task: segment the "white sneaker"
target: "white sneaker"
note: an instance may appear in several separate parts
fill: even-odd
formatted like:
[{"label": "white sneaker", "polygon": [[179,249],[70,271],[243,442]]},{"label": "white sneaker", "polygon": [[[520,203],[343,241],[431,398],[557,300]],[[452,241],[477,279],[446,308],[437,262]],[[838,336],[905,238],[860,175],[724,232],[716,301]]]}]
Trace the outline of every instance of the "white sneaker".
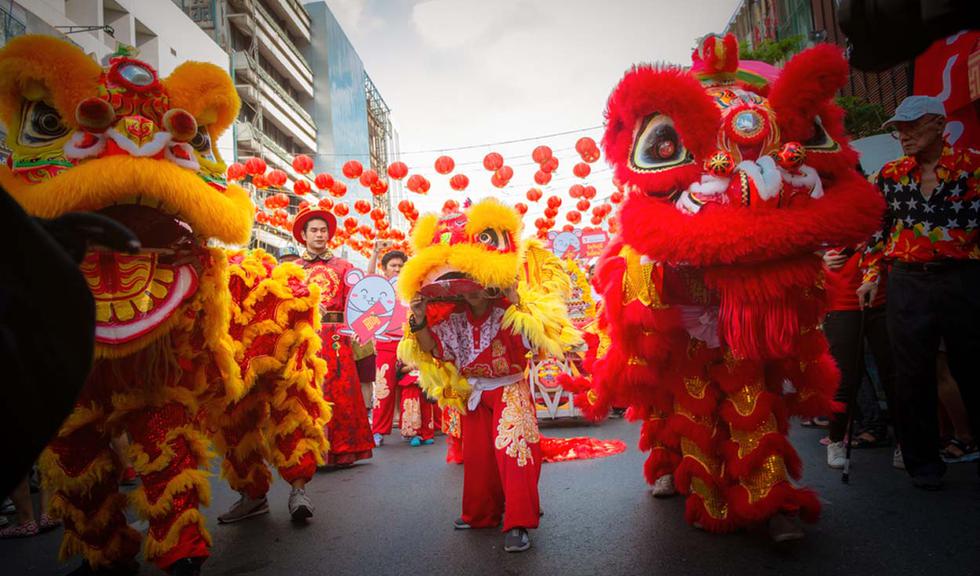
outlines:
[{"label": "white sneaker", "polygon": [[305,520],[313,516],[314,506],[309,498],[305,493],[305,490],[300,488],[292,488],[288,502],[288,506],[289,512],[293,520],[300,521]]},{"label": "white sneaker", "polygon": [[895,469],[905,470],[904,458],[900,447],[897,447],[894,452],[892,464]]},{"label": "white sneaker", "polygon": [[258,515],[269,513],[269,508],[267,500],[265,496],[258,499],[252,499],[242,493],[239,500],[225,513],[218,517],[218,522],[224,524],[237,522]]},{"label": "white sneaker", "polygon": [[799,519],[794,516],[789,516],[783,513],[777,513],[770,518],[768,526],[770,539],[774,542],[778,543],[799,540],[804,538],[805,534],[801,527]]},{"label": "white sneaker", "polygon": [[373,439],[375,447],[379,447],[383,444],[384,440],[383,434],[377,433],[373,434]]},{"label": "white sneaker", "polygon": [[666,474],[656,479],[650,490],[652,496],[659,498],[668,498],[677,494],[672,474]]},{"label": "white sneaker", "polygon": [[836,442],[832,442],[827,445],[827,463],[830,468],[837,469],[843,469],[846,461],[846,448],[843,441]]}]

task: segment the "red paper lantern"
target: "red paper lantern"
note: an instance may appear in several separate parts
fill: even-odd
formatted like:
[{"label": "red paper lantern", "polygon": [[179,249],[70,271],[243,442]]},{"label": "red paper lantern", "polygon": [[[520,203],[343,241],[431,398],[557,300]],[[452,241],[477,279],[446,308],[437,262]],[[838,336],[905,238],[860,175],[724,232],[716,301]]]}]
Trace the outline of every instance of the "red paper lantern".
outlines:
[{"label": "red paper lantern", "polygon": [[252,183],[255,187],[259,189],[263,189],[268,188],[270,184],[267,178],[264,174],[257,174],[252,177]]},{"label": "red paper lantern", "polygon": [[590,185],[583,188],[583,198],[590,200],[594,199],[597,193],[595,187]]},{"label": "red paper lantern", "polygon": [[406,164],[400,161],[396,161],[390,165],[387,170],[388,176],[396,180],[400,180],[406,176],[408,172],[408,168]]},{"label": "red paper lantern", "polygon": [[301,179],[294,182],[293,189],[294,193],[301,196],[305,195],[311,191],[311,187],[310,182],[304,179]]},{"label": "red paper lantern", "polygon": [[584,188],[581,184],[573,184],[569,189],[569,196],[574,199],[580,198],[583,194]]},{"label": "red paper lantern", "polygon": [[344,224],[345,230],[349,233],[353,232],[358,226],[358,222],[356,218],[352,217],[344,219]]},{"label": "red paper lantern", "polygon": [[559,165],[559,161],[557,157],[552,157],[541,165],[541,171],[545,172],[550,174],[557,170]]},{"label": "red paper lantern", "polygon": [[495,187],[499,188],[503,188],[507,186],[508,182],[500,177],[498,173],[494,173],[494,174],[491,178],[491,184]]},{"label": "red paper lantern", "polygon": [[294,170],[300,174],[308,174],[313,168],[314,162],[309,156],[300,154],[294,157],[292,161],[292,166]]},{"label": "red paper lantern", "polygon": [[414,209],[414,204],[409,200],[403,200],[398,203],[398,208],[401,213],[409,212]]},{"label": "red paper lantern", "polygon": [[271,196],[264,198],[263,203],[264,207],[268,209],[274,209],[276,206],[276,202],[274,197]]},{"label": "red paper lantern", "polygon": [[554,208],[556,209],[561,206],[562,202],[561,198],[554,196],[550,196],[547,200],[547,204],[549,208]]},{"label": "red paper lantern", "polygon": [[544,210],[544,213],[545,217],[551,219],[556,217],[558,213],[558,209],[553,207],[549,207]]},{"label": "red paper lantern", "polygon": [[287,179],[287,174],[281,170],[276,169],[272,170],[265,174],[265,178],[269,184],[274,187],[282,187],[286,183]]},{"label": "red paper lantern", "polygon": [[455,174],[450,180],[450,185],[452,189],[458,191],[462,191],[466,189],[469,183],[469,180],[467,176],[463,174]]},{"label": "red paper lantern", "polygon": [[539,170],[534,174],[534,179],[537,184],[542,186],[546,185],[550,182],[552,177],[550,172]]},{"label": "red paper lantern", "polygon": [[316,186],[316,190],[328,190],[333,187],[333,177],[329,174],[317,174],[313,181]]},{"label": "red paper lantern", "polygon": [[421,175],[416,174],[409,177],[406,184],[407,188],[411,191],[416,193],[420,193],[420,184],[423,179]]},{"label": "red paper lantern", "polygon": [[317,203],[318,207],[324,210],[328,210],[328,211],[332,209],[334,204],[330,198],[325,197],[320,199]]},{"label": "red paper lantern", "polygon": [[360,214],[366,214],[371,211],[371,204],[365,200],[362,199],[355,201],[354,206],[355,211]]},{"label": "red paper lantern", "polygon": [[386,216],[385,211],[379,208],[374,208],[370,213],[370,218],[374,221],[383,220]]},{"label": "red paper lantern", "polygon": [[514,205],[515,210],[520,214],[522,215],[522,216],[526,214],[528,210],[528,206],[523,203],[519,202]]},{"label": "red paper lantern", "polygon": [[290,202],[289,196],[286,194],[281,192],[275,195],[278,208],[284,208],[288,206]]},{"label": "red paper lantern", "polygon": [[614,204],[620,204],[623,200],[624,196],[621,191],[616,191],[611,194],[610,198],[610,202]]},{"label": "red paper lantern", "polygon": [[603,220],[601,216],[593,216],[590,220],[591,224],[595,226],[597,226],[601,225],[602,221]]},{"label": "red paper lantern", "polygon": [[267,166],[264,160],[260,158],[252,157],[247,160],[245,164],[246,173],[252,176],[256,176],[265,173]]},{"label": "red paper lantern", "polygon": [[567,224],[562,227],[562,230],[566,232],[570,232],[574,231],[574,226],[570,224]]},{"label": "red paper lantern", "polygon": [[390,225],[388,221],[382,218],[375,221],[375,227],[379,232],[378,236],[383,238],[389,236],[386,232]]},{"label": "red paper lantern", "polygon": [[419,189],[421,194],[426,194],[429,190],[431,186],[431,182],[427,179],[425,177],[421,177],[421,180]]},{"label": "red paper lantern", "polygon": [[596,143],[591,137],[581,137],[576,143],[575,148],[577,153],[581,156],[585,156],[585,155],[598,150]]},{"label": "red paper lantern", "polygon": [[303,210],[309,207],[310,206],[310,202],[305,200],[299,202],[298,206],[298,210]]},{"label": "red paper lantern", "polygon": [[343,217],[349,214],[349,207],[344,203],[336,203],[333,209],[334,214],[338,216]]},{"label": "red paper lantern", "polygon": [[240,180],[244,178],[246,174],[246,167],[241,163],[236,162],[229,165],[226,173],[226,177],[228,181],[235,181]]},{"label": "red paper lantern", "polygon": [[567,220],[575,225],[581,221],[581,213],[576,210],[572,210],[565,214]]},{"label": "red paper lantern", "polygon": [[546,227],[546,222],[545,218],[540,217],[536,219],[534,223],[536,228],[542,229]]},{"label": "red paper lantern", "polygon": [[535,148],[532,153],[532,158],[536,163],[541,164],[549,160],[553,156],[553,152],[551,148],[547,146],[542,145]]},{"label": "red paper lantern", "polygon": [[262,211],[260,211],[256,213],[255,221],[261,224],[265,224],[268,220],[268,217],[266,213]]},{"label": "red paper lantern", "polygon": [[508,182],[513,176],[513,169],[509,166],[504,165],[499,168],[495,173],[499,178],[505,182]]},{"label": "red paper lantern", "polygon": [[388,185],[387,181],[379,179],[369,187],[371,191],[374,196],[380,196],[384,194],[388,191]]},{"label": "red paper lantern", "polygon": [[555,226],[555,222],[554,217],[548,217],[546,221],[546,226],[549,230]]},{"label": "red paper lantern", "polygon": [[612,207],[610,204],[606,203],[601,205],[602,210],[604,215],[608,215],[612,211]]},{"label": "red paper lantern", "polygon": [[359,178],[363,171],[363,166],[358,160],[348,160],[342,167],[342,174],[349,179]]},{"label": "red paper lantern", "polygon": [[573,174],[580,178],[585,178],[589,175],[591,171],[591,167],[587,163],[581,162],[576,164],[573,168]]},{"label": "red paper lantern", "polygon": [[443,213],[452,213],[457,211],[459,207],[459,203],[455,200],[451,199],[446,201],[443,205],[442,209]]},{"label": "red paper lantern", "polygon": [[455,163],[453,159],[448,156],[444,155],[438,157],[435,161],[434,166],[437,173],[444,175],[449,173],[455,168]]},{"label": "red paper lantern", "polygon": [[577,210],[581,212],[587,211],[590,207],[590,201],[586,199],[580,199],[576,205]]},{"label": "red paper lantern", "polygon": [[337,198],[341,198],[345,195],[347,191],[347,187],[345,183],[339,180],[335,180],[333,185],[330,190],[331,195]]},{"label": "red paper lantern", "polygon": [[486,155],[483,160],[483,164],[486,170],[491,171],[496,171],[502,166],[504,161],[502,156],[495,152],[491,152]]},{"label": "red paper lantern", "polygon": [[369,169],[362,172],[359,177],[359,182],[363,187],[368,188],[378,181],[378,176],[377,172],[372,169]]},{"label": "red paper lantern", "polygon": [[529,201],[533,202],[537,202],[543,196],[543,192],[537,188],[532,188],[527,191],[526,196]]}]

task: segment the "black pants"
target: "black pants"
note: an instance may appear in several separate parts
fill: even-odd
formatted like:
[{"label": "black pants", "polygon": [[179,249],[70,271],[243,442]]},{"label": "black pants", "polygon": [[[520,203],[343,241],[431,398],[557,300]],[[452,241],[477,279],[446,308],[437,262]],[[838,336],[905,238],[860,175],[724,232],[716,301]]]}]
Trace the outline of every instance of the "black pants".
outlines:
[{"label": "black pants", "polygon": [[[865,371],[865,354],[859,356],[861,339],[864,338],[874,358],[875,365],[884,390],[890,411],[895,411],[894,374],[894,365],[888,336],[885,307],[875,307],[864,311],[864,330],[862,335],[861,311],[832,311],[826,314],[823,327],[832,354],[841,372],[841,381],[834,400],[846,404],[852,398],[857,398],[857,391],[861,385]],[[843,440],[847,423],[846,413],[833,414],[829,432],[830,440],[836,442]]]},{"label": "black pants", "polygon": [[928,269],[912,269],[897,262],[888,278],[887,322],[896,368],[897,423],[899,428],[905,465],[909,475],[944,474],[945,466],[939,455],[938,405],[936,371],[937,355],[940,339],[945,339],[950,370],[957,382],[973,429],[980,430],[980,396],[976,380],[980,377],[980,262],[966,261],[957,264]]}]

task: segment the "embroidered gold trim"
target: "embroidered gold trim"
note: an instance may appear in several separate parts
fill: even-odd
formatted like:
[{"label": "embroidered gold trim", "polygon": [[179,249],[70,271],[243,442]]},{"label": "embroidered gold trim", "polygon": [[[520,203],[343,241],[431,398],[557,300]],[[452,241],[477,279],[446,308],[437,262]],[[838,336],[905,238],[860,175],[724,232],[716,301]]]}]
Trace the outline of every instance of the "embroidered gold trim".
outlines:
[{"label": "embroidered gold trim", "polygon": [[728,515],[728,505],[716,489],[707,484],[703,479],[695,476],[691,479],[690,486],[690,491],[701,497],[705,509],[712,518],[719,519],[726,519]]},{"label": "embroidered gold trim", "polygon": [[749,431],[737,429],[733,427],[730,428],[731,438],[739,445],[738,452],[739,458],[743,458],[756,449],[765,435],[777,431],[777,427],[774,415],[769,415],[766,421],[760,426],[754,430]]},{"label": "embroidered gold trim", "polygon": [[497,427],[497,436],[495,440],[495,447],[499,450],[505,450],[508,456],[516,459],[519,467],[523,467],[529,462],[534,462],[529,444],[539,443],[540,439],[535,410],[531,403],[529,390],[527,382],[523,381],[504,387],[502,395],[504,406]]}]

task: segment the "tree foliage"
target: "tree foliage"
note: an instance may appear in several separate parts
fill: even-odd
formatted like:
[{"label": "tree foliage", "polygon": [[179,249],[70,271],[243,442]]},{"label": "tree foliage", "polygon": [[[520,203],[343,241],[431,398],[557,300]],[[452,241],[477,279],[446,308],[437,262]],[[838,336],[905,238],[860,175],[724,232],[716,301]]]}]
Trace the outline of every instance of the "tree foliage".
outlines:
[{"label": "tree foliage", "polygon": [[854,96],[840,96],[835,100],[845,111],[844,123],[846,131],[852,138],[856,139],[883,133],[886,131],[880,127],[887,118],[884,108],[879,104],[870,102]]},{"label": "tree foliage", "polygon": [[753,60],[766,62],[773,65],[783,62],[802,48],[804,43],[804,37],[801,35],[795,35],[779,40],[765,40],[761,42],[754,48],[749,48],[747,44],[741,44],[739,51],[739,56],[740,60]]}]

